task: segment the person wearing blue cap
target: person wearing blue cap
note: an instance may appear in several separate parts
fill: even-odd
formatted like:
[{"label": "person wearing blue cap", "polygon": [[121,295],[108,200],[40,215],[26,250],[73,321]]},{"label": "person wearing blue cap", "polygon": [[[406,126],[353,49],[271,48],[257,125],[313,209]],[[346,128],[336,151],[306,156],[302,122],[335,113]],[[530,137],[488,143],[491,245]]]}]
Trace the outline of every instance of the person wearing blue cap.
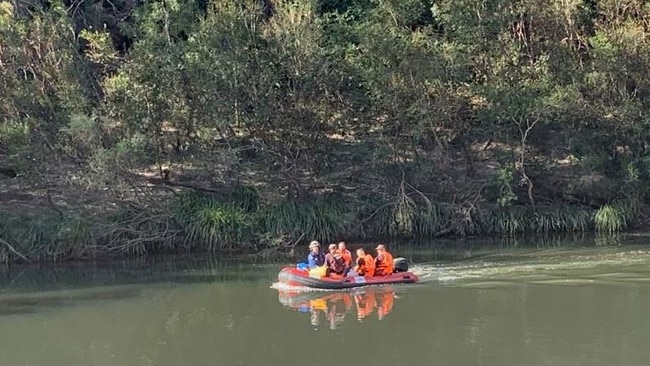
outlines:
[{"label": "person wearing blue cap", "polygon": [[311,268],[318,267],[322,266],[325,262],[325,256],[320,250],[320,244],[316,241],[312,241],[309,246],[310,251],[307,257],[308,267]]}]

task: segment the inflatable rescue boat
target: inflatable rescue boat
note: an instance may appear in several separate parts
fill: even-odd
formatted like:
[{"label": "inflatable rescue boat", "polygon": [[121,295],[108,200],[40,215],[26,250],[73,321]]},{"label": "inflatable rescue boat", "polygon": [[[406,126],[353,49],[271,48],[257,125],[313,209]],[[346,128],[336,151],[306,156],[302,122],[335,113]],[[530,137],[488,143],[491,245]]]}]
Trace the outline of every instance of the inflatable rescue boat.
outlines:
[{"label": "inflatable rescue boat", "polygon": [[418,277],[414,274],[408,271],[408,264],[404,258],[395,258],[394,274],[384,276],[350,276],[346,277],[340,276],[335,277],[325,276],[316,277],[310,274],[309,270],[300,265],[296,266],[291,266],[282,268],[278,275],[279,282],[291,286],[297,286],[324,289],[342,289],[373,285],[414,283],[418,281]]}]

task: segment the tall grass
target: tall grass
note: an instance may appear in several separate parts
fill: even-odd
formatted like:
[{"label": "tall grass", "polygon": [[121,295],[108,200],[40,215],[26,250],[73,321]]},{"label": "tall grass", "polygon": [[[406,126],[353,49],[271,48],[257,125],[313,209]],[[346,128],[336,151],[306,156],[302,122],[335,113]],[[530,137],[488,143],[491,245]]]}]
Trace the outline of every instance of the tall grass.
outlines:
[{"label": "tall grass", "polygon": [[430,204],[423,207],[418,207],[418,209],[415,213],[415,217],[413,221],[413,228],[412,232],[421,237],[432,237],[438,233],[446,227],[452,218],[452,212],[448,205],[434,204]]},{"label": "tall grass", "polygon": [[537,233],[578,232],[589,230],[592,225],[590,212],[584,209],[575,209],[563,207],[554,207],[548,208],[534,212],[526,208],[511,208],[500,208],[483,210],[481,216],[480,215],[482,228],[480,234],[503,235],[514,235],[529,232]]},{"label": "tall grass", "polygon": [[[0,218],[0,238],[11,245],[16,251],[31,260],[39,260],[56,261],[71,257],[81,256],[87,247],[93,243],[88,221],[78,214],[69,214],[62,217],[55,215],[44,215],[36,217],[26,216],[20,216],[12,217],[4,216]],[[0,262],[11,262],[20,258],[5,245],[0,245]]]},{"label": "tall grass", "polygon": [[259,207],[260,203],[260,196],[259,191],[255,188],[250,186],[242,185],[237,185],[233,190],[233,191],[229,198],[225,198],[232,202],[246,212],[251,213],[257,211]]},{"label": "tall grass", "polygon": [[[371,236],[400,237],[412,238],[419,237],[433,237],[449,223],[454,213],[449,205],[430,203],[432,202],[419,203],[407,195],[401,192],[393,203],[380,200],[372,202],[370,213],[357,211],[357,218],[364,234]],[[362,215],[368,215],[365,219]]]},{"label": "tall grass", "polygon": [[474,206],[468,207],[460,207],[442,203],[433,203],[419,204],[411,202],[384,205],[374,213],[370,222],[365,225],[365,232],[380,236],[408,238],[431,238],[443,235],[447,235],[463,237],[478,235],[488,235],[511,236],[529,232],[536,233],[584,232],[593,228],[592,212],[583,208],[552,207],[534,212],[526,207],[495,207],[479,208]]},{"label": "tall grass", "polygon": [[588,230],[592,227],[591,212],[584,209],[573,209],[565,207],[554,207],[547,211],[535,213],[531,219],[530,228],[534,231],[538,233],[565,232],[583,232]]},{"label": "tall grass", "polygon": [[505,208],[498,208],[496,209],[482,211],[477,216],[479,220],[478,226],[480,227],[479,231],[471,234],[498,234],[510,236],[520,233],[526,230],[527,226],[526,214],[520,210],[513,210]]},{"label": "tall grass", "polygon": [[628,222],[625,207],[617,205],[606,204],[598,209],[594,214],[593,218],[597,232],[612,235],[617,233],[627,228]]},{"label": "tall grass", "polygon": [[185,248],[200,248],[213,250],[218,249],[230,249],[252,239],[252,227],[251,217],[238,205],[231,202],[222,202],[211,196],[193,192],[181,195],[172,205],[172,210],[175,218],[185,230]]},{"label": "tall grass", "polygon": [[317,240],[322,242],[343,236],[348,232],[354,218],[350,216],[348,206],[339,200],[319,198],[309,202],[298,202],[294,200],[285,200],[274,205],[268,205],[257,213],[258,229],[263,233],[268,233],[276,236],[289,238],[296,240],[301,237],[307,240]]}]

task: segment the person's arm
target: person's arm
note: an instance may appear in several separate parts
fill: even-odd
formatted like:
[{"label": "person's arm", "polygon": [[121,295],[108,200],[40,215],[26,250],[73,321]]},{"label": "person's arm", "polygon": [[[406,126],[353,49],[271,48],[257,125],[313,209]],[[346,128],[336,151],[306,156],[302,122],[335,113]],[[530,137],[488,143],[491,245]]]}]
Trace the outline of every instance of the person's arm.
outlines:
[{"label": "person's arm", "polygon": [[355,265],[354,270],[358,275],[361,270],[364,265],[365,267],[365,259],[363,258],[358,258],[356,262],[356,267]]},{"label": "person's arm", "polygon": [[315,267],[317,266],[316,259],[312,254],[308,254],[308,265],[310,268]]},{"label": "person's arm", "polygon": [[340,263],[344,262],[343,257],[339,254],[335,254],[332,256],[335,262]]}]

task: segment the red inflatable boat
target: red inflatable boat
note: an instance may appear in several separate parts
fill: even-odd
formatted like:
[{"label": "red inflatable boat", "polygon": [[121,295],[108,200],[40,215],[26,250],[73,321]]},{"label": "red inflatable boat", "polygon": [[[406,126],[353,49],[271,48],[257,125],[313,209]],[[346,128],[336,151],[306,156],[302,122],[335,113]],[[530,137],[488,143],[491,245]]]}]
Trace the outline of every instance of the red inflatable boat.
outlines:
[{"label": "red inflatable boat", "polygon": [[365,276],[335,277],[311,277],[308,270],[298,268],[295,266],[289,266],[281,269],[278,275],[279,282],[292,286],[298,286],[322,289],[341,289],[358,287],[371,285],[416,283],[419,278],[413,273],[405,271],[399,271],[387,276],[377,276],[369,277]]}]

